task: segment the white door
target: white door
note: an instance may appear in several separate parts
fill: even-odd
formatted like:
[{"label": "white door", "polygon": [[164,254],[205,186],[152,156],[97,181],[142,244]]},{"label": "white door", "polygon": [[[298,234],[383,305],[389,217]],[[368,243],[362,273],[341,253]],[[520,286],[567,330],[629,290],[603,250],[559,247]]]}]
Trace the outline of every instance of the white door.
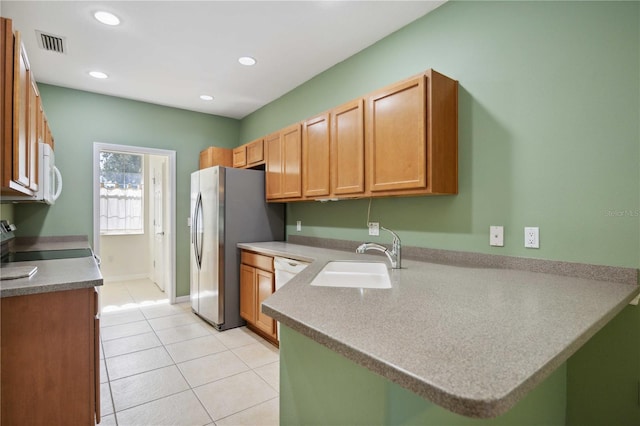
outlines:
[{"label": "white door", "polygon": [[152,227],[154,232],[152,254],[153,252],[152,271],[153,279],[157,286],[163,291],[165,290],[165,283],[167,268],[166,269],[165,246],[165,237],[166,237],[164,216],[165,206],[164,200],[165,180],[165,158],[154,156],[151,162],[153,205],[153,218]]}]

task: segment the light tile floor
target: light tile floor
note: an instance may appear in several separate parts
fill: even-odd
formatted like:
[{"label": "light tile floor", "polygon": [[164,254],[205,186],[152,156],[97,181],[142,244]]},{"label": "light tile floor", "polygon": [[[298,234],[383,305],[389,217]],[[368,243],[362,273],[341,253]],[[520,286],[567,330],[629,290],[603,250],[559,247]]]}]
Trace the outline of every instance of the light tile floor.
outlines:
[{"label": "light tile floor", "polygon": [[101,393],[102,425],[277,425],[279,421],[279,350],[244,327],[219,332],[191,312],[189,303],[169,305],[165,295],[149,280],[105,283],[100,289],[101,311]]}]

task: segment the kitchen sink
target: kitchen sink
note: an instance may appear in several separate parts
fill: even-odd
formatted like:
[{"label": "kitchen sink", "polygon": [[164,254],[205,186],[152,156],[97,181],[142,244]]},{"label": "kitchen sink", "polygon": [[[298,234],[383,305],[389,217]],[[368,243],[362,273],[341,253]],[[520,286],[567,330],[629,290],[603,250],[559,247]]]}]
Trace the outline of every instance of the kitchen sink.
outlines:
[{"label": "kitchen sink", "polygon": [[312,286],[336,287],[367,288],[379,288],[377,289],[392,288],[386,263],[378,262],[346,261],[331,261],[318,273],[311,283]]}]

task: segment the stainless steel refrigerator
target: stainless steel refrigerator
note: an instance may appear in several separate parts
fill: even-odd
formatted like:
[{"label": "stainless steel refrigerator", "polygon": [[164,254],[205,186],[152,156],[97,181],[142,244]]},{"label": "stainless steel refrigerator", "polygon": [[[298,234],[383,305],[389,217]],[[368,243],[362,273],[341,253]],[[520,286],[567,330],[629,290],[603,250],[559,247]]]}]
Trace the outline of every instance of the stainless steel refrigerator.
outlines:
[{"label": "stainless steel refrigerator", "polygon": [[279,203],[265,203],[265,172],[259,170],[239,169],[217,166],[200,170],[191,174],[191,191],[190,214],[191,235],[190,252],[190,295],[192,310],[220,331],[246,324],[240,317],[239,274],[239,250],[236,244],[240,242],[279,241],[284,239],[285,226],[284,215],[284,205]]}]

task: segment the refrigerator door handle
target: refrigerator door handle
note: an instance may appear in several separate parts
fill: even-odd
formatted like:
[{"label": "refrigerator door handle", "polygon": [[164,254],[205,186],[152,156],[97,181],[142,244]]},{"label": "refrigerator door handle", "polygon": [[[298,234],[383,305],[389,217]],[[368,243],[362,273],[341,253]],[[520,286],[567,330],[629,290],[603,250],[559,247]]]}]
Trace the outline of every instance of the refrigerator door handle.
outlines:
[{"label": "refrigerator door handle", "polygon": [[196,257],[199,269],[201,269],[202,263],[202,256],[203,248],[202,246],[204,234],[203,224],[201,223],[203,218],[203,211],[202,194],[198,193],[198,199],[196,204],[197,216],[197,222],[195,239],[196,243]]},{"label": "refrigerator door handle", "polygon": [[196,262],[196,263],[200,269],[200,263],[198,253],[199,253],[198,246],[197,232],[198,228],[198,219],[199,209],[200,193],[199,193],[195,203],[193,212],[192,212],[191,235],[192,245]]}]

